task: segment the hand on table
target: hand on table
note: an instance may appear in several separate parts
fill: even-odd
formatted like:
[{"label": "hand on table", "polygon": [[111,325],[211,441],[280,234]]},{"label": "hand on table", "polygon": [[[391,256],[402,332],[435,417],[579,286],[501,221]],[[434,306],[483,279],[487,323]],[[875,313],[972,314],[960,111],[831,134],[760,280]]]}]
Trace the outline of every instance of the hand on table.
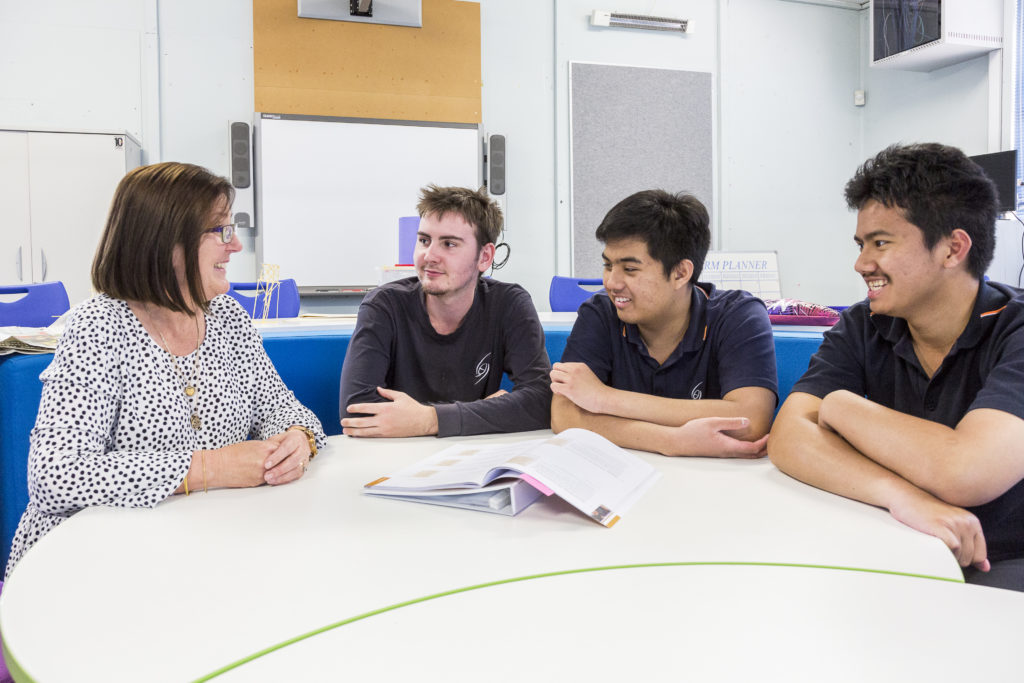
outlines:
[{"label": "hand on table", "polygon": [[394,437],[417,436],[436,434],[438,429],[436,412],[434,408],[420,403],[404,392],[377,387],[378,393],[389,401],[378,403],[364,403],[352,404],[346,407],[347,412],[367,415],[363,417],[348,417],[341,420],[344,434],[357,437]]},{"label": "hand on table", "polygon": [[605,413],[601,399],[608,387],[598,379],[591,369],[585,363],[577,362],[555,362],[552,367],[550,374],[552,392],[563,396],[567,398],[580,408],[593,413]]},{"label": "hand on table", "polygon": [[[273,458],[274,454],[279,448],[279,444],[270,440],[247,440],[199,453],[198,458],[204,458],[208,487],[247,487],[258,486],[265,483],[266,463]],[[199,489],[198,468],[192,467],[197,473],[192,475],[191,484],[193,489]],[[195,463],[198,456],[192,456]]]},{"label": "hand on table", "polygon": [[918,495],[900,500],[890,507],[890,512],[894,518],[904,524],[924,533],[937,537],[949,547],[962,567],[973,566],[984,572],[990,571],[990,564],[987,558],[986,543],[980,523],[976,516],[965,509],[948,504],[921,490]]},{"label": "hand on table", "polygon": [[288,430],[267,438],[269,442],[277,444],[277,449],[266,458],[264,462],[265,471],[264,480],[271,485],[278,485],[297,480],[303,476],[309,463],[310,457],[310,450],[309,441],[303,432],[296,430]]},{"label": "hand on table", "polygon": [[666,455],[692,455],[728,458],[759,458],[766,455],[767,435],[755,441],[744,441],[726,432],[732,432],[741,435],[749,428],[749,419],[744,417],[709,417],[693,419],[679,427],[668,428],[672,432],[668,449],[661,451]]}]

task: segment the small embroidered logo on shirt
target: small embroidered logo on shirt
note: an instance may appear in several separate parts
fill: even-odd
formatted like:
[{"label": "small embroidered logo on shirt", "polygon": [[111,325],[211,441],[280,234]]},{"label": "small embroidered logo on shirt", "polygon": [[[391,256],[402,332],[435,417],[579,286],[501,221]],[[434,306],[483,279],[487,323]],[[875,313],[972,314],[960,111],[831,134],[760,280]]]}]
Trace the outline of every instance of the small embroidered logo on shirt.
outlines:
[{"label": "small embroidered logo on shirt", "polygon": [[478,384],[486,378],[490,370],[490,364],[488,360],[492,354],[488,352],[477,364],[475,370],[475,380],[474,385]]},{"label": "small embroidered logo on shirt", "polygon": [[691,399],[698,400],[702,398],[702,392],[701,388],[703,381],[694,386],[690,393]]}]

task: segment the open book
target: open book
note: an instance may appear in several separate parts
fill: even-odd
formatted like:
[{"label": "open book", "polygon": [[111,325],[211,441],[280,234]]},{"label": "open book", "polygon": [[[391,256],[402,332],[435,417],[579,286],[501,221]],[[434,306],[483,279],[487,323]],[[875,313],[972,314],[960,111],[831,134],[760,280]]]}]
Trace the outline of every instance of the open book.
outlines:
[{"label": "open book", "polygon": [[453,446],[396,473],[364,485],[367,494],[420,502],[474,509],[514,516],[543,495],[557,495],[599,523],[610,528],[653,484],[659,475],[653,467],[637,456],[627,452],[595,433],[581,429],[570,429],[552,437],[501,445],[481,445],[469,443]]}]

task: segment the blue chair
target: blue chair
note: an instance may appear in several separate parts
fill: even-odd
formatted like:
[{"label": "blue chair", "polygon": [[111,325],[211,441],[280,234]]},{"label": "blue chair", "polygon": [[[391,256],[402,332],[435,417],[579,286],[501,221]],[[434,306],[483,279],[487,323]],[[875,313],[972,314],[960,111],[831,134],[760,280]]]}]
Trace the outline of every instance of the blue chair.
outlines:
[{"label": "blue chair", "polygon": [[267,336],[263,342],[264,347],[281,378],[301,403],[315,413],[328,436],[341,434],[340,415],[340,397],[339,386],[341,371],[351,336],[348,332],[338,335],[286,337]]},{"label": "blue chair", "polygon": [[47,327],[70,308],[69,299],[63,283],[59,281],[9,286],[0,286],[0,295],[21,294],[26,295],[14,301],[0,300],[0,326]]},{"label": "blue chair", "polygon": [[553,276],[549,291],[549,304],[553,312],[576,312],[581,304],[595,294],[604,292],[602,279],[594,279]]},{"label": "blue chair", "polygon": [[[279,287],[274,290],[271,298],[268,315],[269,318],[290,318],[299,316],[300,302],[298,287],[294,279],[280,280]],[[245,283],[230,283],[230,288],[227,294],[237,300],[253,318],[261,318],[263,313],[265,296],[262,291],[257,292],[257,282],[247,282]],[[242,291],[252,292],[252,295],[243,294]]]}]

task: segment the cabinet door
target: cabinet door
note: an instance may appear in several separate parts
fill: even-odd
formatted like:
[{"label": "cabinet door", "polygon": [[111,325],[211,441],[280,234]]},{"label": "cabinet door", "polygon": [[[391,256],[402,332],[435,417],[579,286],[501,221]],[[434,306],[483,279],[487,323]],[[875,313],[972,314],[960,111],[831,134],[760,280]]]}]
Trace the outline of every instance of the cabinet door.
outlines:
[{"label": "cabinet door", "polygon": [[11,285],[32,282],[29,184],[28,133],[13,131],[0,131],[0,285]]},{"label": "cabinet door", "polygon": [[114,191],[125,172],[124,136],[103,134],[29,133],[31,217],[34,277],[36,281],[62,280],[73,305],[91,296],[91,265],[98,241],[104,227]]}]

